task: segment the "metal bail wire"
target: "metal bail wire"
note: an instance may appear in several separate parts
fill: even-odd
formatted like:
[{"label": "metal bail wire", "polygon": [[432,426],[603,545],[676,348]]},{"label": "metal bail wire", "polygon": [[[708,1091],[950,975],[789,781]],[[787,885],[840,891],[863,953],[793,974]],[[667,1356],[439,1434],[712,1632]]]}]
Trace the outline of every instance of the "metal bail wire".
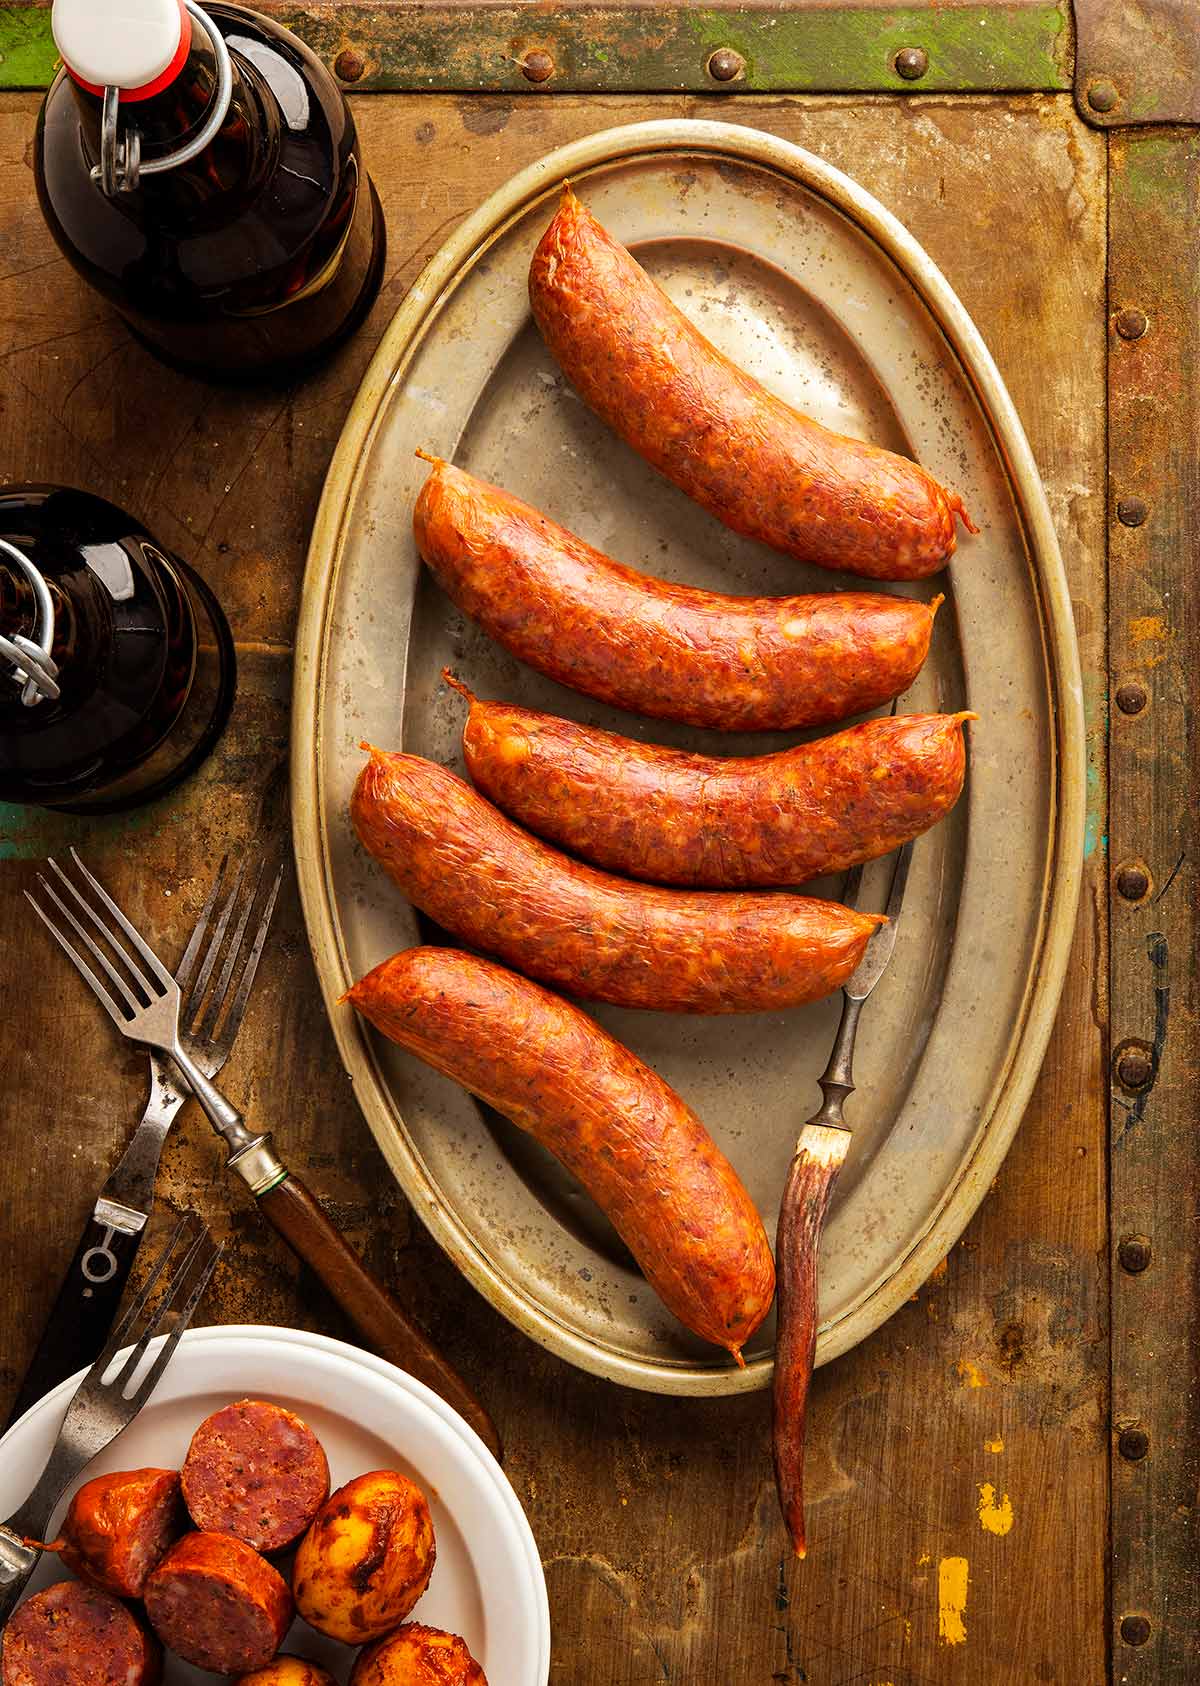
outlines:
[{"label": "metal bail wire", "polygon": [[0,554],[14,562],[29,581],[35,598],[35,612],[32,638],[16,632],[10,637],[0,632],[0,654],[15,665],[12,678],[23,685],[21,699],[23,706],[32,707],[42,700],[57,700],[61,693],[57,681],[58,668],[50,653],[53,643],[55,619],[54,605],[45,579],[34,563],[9,541],[0,538]]},{"label": "metal bail wire", "polygon": [[119,131],[120,90],[113,86],[105,86],[101,122],[101,161],[91,169],[91,178],[108,197],[135,190],[143,176],[158,174],[185,164],[200,154],[216,136],[225,120],[232,96],[232,64],[228,48],[219,31],[195,0],[184,0],[185,8],[210,41],[216,59],[217,79],[211,110],[203,126],[189,142],[170,153],[149,161],[141,161],[141,132],[130,122],[123,139]]}]

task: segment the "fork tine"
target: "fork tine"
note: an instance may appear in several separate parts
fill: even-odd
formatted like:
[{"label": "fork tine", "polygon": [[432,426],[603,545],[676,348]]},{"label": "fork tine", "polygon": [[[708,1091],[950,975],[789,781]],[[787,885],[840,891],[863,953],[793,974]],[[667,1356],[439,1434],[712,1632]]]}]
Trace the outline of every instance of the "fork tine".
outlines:
[{"label": "fork tine", "polygon": [[847,873],[842,893],[840,899],[843,905],[851,909],[855,909],[861,889],[863,874],[863,866],[859,864],[852,867]]},{"label": "fork tine", "polygon": [[121,1393],[138,1368],[150,1341],[158,1331],[178,1291],[179,1285],[187,1276],[192,1264],[208,1237],[207,1229],[202,1224],[195,1232],[183,1256],[173,1268],[171,1281],[151,1313],[139,1338],[119,1371],[109,1385]]},{"label": "fork tine", "polygon": [[177,988],[173,976],[82,861],[76,849],[72,845],[70,853],[76,865],[98,897],[109,910],[138,952],[152,969],[162,986],[158,993],[173,991]]},{"label": "fork tine", "polygon": [[893,871],[885,913],[888,920],[894,925],[899,915],[905,892],[909,868],[913,852],[913,843],[911,839],[898,851]]},{"label": "fork tine", "polygon": [[[183,1334],[188,1327],[223,1251],[223,1243],[215,1243],[205,1228],[198,1239],[207,1246],[207,1252],[201,1252],[199,1266],[193,1266],[190,1273],[193,1279],[190,1291],[178,1313],[175,1325],[164,1341],[163,1346],[127,1403],[136,1411],[155,1386]],[[173,1284],[168,1304],[178,1297],[177,1288]],[[181,1270],[179,1281],[184,1283],[185,1273]]]},{"label": "fork tine", "polygon": [[213,989],[209,1006],[200,1027],[199,1034],[210,1037],[215,1033],[239,956],[247,925],[257,897],[266,862],[261,860],[246,895],[219,977]]},{"label": "fork tine", "polygon": [[45,926],[92,988],[96,996],[118,1026],[123,1028],[127,1022],[125,1016],[105,987],[42,908],[29,891],[24,891],[26,898]]},{"label": "fork tine", "polygon": [[111,1334],[95,1364],[93,1372],[97,1378],[102,1377],[108,1365],[140,1317],[180,1240],[199,1221],[194,1213],[189,1212],[184,1214],[170,1236],[141,1291]]},{"label": "fork tine", "polygon": [[[132,992],[126,981],[91,937],[67,904],[60,897],[45,876],[38,873],[38,881],[71,925],[120,992],[132,1012],[136,1013],[146,1003]],[[60,880],[89,915],[100,930],[111,940],[103,925],[92,912],[75,887],[65,876],[52,857],[46,862],[55,872]],[[125,958],[134,979],[143,990],[144,995],[149,999],[148,985],[121,949],[114,948]]]},{"label": "fork tine", "polygon": [[282,881],[285,866],[281,863],[277,871],[263,911],[235,998],[227,1016],[223,1032],[223,1040],[228,1046],[237,1035],[267,936]]},{"label": "fork tine", "polygon": [[220,951],[226,930],[240,891],[244,873],[244,861],[238,867],[228,896],[220,913],[206,950],[200,971],[190,994],[185,1022],[188,1029],[202,1008],[205,994]]},{"label": "fork tine", "polygon": [[175,973],[176,981],[182,990],[187,988],[213,908],[223,887],[229,862],[229,857],[227,853],[223,858],[218,872],[191,933],[183,956]]}]

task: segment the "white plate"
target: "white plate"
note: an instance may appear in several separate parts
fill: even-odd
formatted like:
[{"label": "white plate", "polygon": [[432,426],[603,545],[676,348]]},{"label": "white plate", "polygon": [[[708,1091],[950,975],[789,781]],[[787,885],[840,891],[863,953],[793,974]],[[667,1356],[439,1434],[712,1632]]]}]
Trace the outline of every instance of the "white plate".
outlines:
[{"label": "white plate", "polygon": [[[328,1456],[334,1487],[372,1468],[395,1467],[417,1481],[430,1501],[438,1553],[432,1580],[411,1618],[462,1635],[493,1686],[547,1686],[550,1649],[548,1600],[538,1551],[520,1503],[496,1461],[463,1419],[423,1384],[378,1358],[318,1334],[264,1326],[208,1327],[187,1332],[150,1401],[126,1431],[90,1465],[76,1486],[100,1473],[144,1466],[180,1467],[194,1429],[204,1417],[231,1400],[247,1397],[269,1399],[297,1412],[316,1432]],[[8,1516],[24,1501],[49,1454],[79,1376],[66,1380],[23,1416],[0,1441],[0,1516]],[[344,1682],[356,1652],[320,1635],[297,1618],[282,1648],[314,1660]],[[167,1656],[166,1686],[213,1682],[213,1676]],[[30,1583],[31,1592],[64,1577],[56,1557],[47,1556]],[[51,1537],[66,1508],[69,1491],[55,1516]]]}]

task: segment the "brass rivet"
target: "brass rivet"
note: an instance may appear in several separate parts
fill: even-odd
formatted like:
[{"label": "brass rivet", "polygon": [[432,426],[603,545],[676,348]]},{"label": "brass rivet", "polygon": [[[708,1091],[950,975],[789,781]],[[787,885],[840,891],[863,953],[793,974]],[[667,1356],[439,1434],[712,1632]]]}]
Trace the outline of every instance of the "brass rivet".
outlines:
[{"label": "brass rivet", "polygon": [[897,52],[893,61],[896,74],[908,81],[920,80],[926,73],[929,65],[928,55],[925,49],[917,47],[906,47]]},{"label": "brass rivet", "polygon": [[336,58],[333,66],[335,74],[341,81],[351,83],[362,78],[366,70],[366,62],[360,53],[353,49],[344,49]]},{"label": "brass rivet", "polygon": [[1148,1455],[1150,1446],[1148,1433],[1138,1425],[1123,1429],[1118,1438],[1118,1450],[1121,1457],[1127,1461],[1135,1462],[1144,1460]]},{"label": "brass rivet", "polygon": [[550,54],[541,49],[534,49],[523,56],[520,62],[520,67],[523,75],[528,81],[539,84],[549,79],[554,71],[554,62]]},{"label": "brass rivet", "polygon": [[1115,1074],[1120,1085],[1129,1092],[1136,1093],[1148,1089],[1154,1079],[1154,1064],[1151,1050],[1144,1043],[1126,1042],[1119,1046],[1114,1057]]},{"label": "brass rivet", "polygon": [[732,81],[745,73],[746,63],[742,55],[732,48],[720,48],[712,53],[707,62],[707,71],[713,79],[720,82]]},{"label": "brass rivet", "polygon": [[1116,874],[1116,887],[1119,893],[1124,899],[1134,902],[1141,901],[1149,892],[1151,885],[1150,873],[1144,864],[1138,860],[1121,865]]},{"label": "brass rivet", "polygon": [[1148,1268],[1151,1260],[1152,1251],[1150,1239],[1142,1235],[1133,1235],[1122,1238],[1119,1244],[1118,1251],[1119,1260],[1123,1269],[1130,1274],[1140,1274]]},{"label": "brass rivet", "polygon": [[1139,682],[1125,682],[1116,689],[1115,699],[1120,710],[1127,715],[1137,715],[1147,706],[1148,695],[1144,686]]},{"label": "brass rivet", "polygon": [[1097,113],[1104,114],[1112,111],[1119,102],[1119,93],[1114,84],[1108,79],[1099,79],[1088,87],[1086,97],[1090,108]]},{"label": "brass rivet", "polygon": [[1146,521],[1149,511],[1147,503],[1139,497],[1133,496],[1117,501],[1117,518],[1126,527],[1138,527]]},{"label": "brass rivet", "polygon": [[1120,1635],[1123,1642],[1131,1646],[1141,1646],[1147,1643],[1151,1635],[1151,1624],[1148,1617],[1142,1614],[1127,1614],[1122,1619],[1120,1625]]},{"label": "brass rivet", "polygon": [[1122,309],[1115,318],[1115,328],[1119,336],[1128,341],[1139,340],[1148,330],[1149,322],[1147,315],[1139,309]]}]

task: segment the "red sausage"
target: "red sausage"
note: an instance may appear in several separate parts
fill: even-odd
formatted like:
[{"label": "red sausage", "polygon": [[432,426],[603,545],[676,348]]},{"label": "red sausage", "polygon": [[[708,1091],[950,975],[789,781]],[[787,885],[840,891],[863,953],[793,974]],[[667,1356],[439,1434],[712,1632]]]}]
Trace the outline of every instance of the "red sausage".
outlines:
[{"label": "red sausage", "polygon": [[167,1648],[199,1668],[222,1674],[242,1673],[262,1666],[275,1655],[291,1622],[294,1610],[290,1589],[274,1567],[249,1546],[232,1535],[213,1532],[191,1532],[173,1546],[146,1581],[145,1608],[152,1627]]},{"label": "red sausage", "polygon": [[186,1525],[178,1472],[153,1467],[98,1476],[81,1487],[72,1498],[59,1540],[45,1547],[60,1552],[63,1563],[81,1578],[121,1598],[141,1598],[147,1576]]},{"label": "red sausage", "polygon": [[467,770],[477,787],[502,810],[530,830],[598,866],[649,882],[707,888],[793,885],[888,853],[943,818],[959,797],[966,767],[962,723],[974,715],[911,715],[871,720],[820,740],[764,757],[719,759],[648,744],[513,705],[479,700],[453,680],[471,704],[463,738]]},{"label": "red sausage", "polygon": [[742,1183],[694,1113],[666,1083],[579,1009],[494,963],[452,950],[419,947],[400,952],[354,985],[347,997],[379,1030],[495,1107],[555,1154],[605,1211],[662,1301],[689,1329],[736,1355],[767,1314],[775,1288],[772,1255],[761,1220]]},{"label": "red sausage", "polygon": [[192,1518],[199,1529],[234,1535],[262,1553],[279,1551],[300,1537],[323,1504],[329,1492],[329,1468],[324,1451],[310,1428],[296,1415],[273,1403],[243,1399],[211,1415],[195,1430],[182,1471],[183,1494]]},{"label": "red sausage", "polygon": [[2,1635],[2,1686],[157,1686],[162,1670],[162,1652],[156,1640],[145,1631],[131,1612],[111,1594],[77,1581],[62,1581],[26,1599],[12,1615]]},{"label": "red sausage", "polygon": [[838,721],[886,702],[909,686],[926,658],[936,607],[910,598],[862,592],[768,598],[736,597],[663,582],[617,563],[518,499],[436,458],[414,508],[414,532],[421,555],[452,600],[519,659],[569,687],[633,712],[721,730],[780,730]]},{"label": "red sausage", "polygon": [[677,891],[633,884],[573,861],[520,829],[447,769],[416,756],[373,749],[352,796],[351,815],[359,839],[418,908],[472,946],[487,950],[521,971],[576,996],[627,1006],[696,1013],[768,1012],[813,1000],[838,989],[859,962],[880,916],[861,914],[826,901],[778,893]]},{"label": "red sausage", "polygon": [[560,207],[531,260],[529,287],[532,310],[547,345],[581,396],[623,439],[667,478],[730,527],[805,561],[877,579],[916,579],[942,569],[956,548],[955,515],[976,532],[958,495],[945,491],[916,463],[881,448],[831,432],[787,405],[717,350],[565,186]]}]

